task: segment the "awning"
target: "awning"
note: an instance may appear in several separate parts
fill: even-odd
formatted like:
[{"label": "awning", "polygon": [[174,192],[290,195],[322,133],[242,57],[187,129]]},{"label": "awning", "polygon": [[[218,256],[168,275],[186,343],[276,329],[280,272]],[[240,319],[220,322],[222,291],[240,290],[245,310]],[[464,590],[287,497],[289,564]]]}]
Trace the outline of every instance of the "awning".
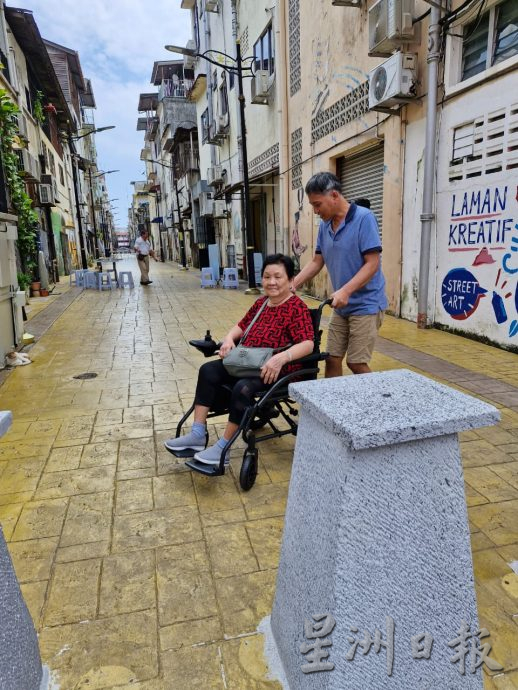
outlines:
[{"label": "awning", "polygon": [[149,222],[153,223],[163,223],[163,217],[156,217]]}]

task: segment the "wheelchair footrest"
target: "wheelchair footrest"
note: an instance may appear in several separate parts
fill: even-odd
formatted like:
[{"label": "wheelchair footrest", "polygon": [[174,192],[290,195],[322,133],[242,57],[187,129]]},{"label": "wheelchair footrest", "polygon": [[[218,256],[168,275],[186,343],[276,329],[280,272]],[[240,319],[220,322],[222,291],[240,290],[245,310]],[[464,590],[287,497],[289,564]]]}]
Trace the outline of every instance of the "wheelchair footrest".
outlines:
[{"label": "wheelchair footrest", "polygon": [[220,476],[224,474],[224,469],[220,470],[220,465],[209,465],[193,459],[186,462],[185,465],[191,469],[203,474],[207,476]]},{"label": "wheelchair footrest", "polygon": [[189,449],[189,448],[181,450],[174,450],[174,451],[168,448],[165,448],[173,455],[178,458],[192,458],[197,451],[193,449]]}]

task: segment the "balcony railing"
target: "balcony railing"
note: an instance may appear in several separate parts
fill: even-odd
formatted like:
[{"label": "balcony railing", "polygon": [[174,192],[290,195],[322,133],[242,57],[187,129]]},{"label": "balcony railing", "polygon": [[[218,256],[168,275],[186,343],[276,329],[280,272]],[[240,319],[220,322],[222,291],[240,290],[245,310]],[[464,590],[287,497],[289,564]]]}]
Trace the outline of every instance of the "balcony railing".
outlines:
[{"label": "balcony railing", "polygon": [[184,80],[176,79],[164,79],[159,89],[158,98],[160,100],[167,98],[186,98],[187,94],[193,86],[193,80],[182,79]]}]

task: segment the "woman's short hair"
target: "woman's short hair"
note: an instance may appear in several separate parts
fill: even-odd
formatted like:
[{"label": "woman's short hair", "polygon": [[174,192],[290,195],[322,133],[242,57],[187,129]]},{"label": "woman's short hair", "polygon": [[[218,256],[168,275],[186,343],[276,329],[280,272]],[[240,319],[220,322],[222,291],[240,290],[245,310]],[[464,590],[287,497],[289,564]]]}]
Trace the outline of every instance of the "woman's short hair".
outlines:
[{"label": "woman's short hair", "polygon": [[324,194],[332,191],[336,191],[342,194],[342,187],[339,179],[332,173],[328,171],[317,173],[310,178],[305,187],[305,191],[306,195],[315,194]]},{"label": "woman's short hair", "polygon": [[278,253],[269,255],[264,259],[263,264],[261,271],[261,276],[263,276],[265,270],[268,265],[282,264],[285,268],[288,278],[290,279],[294,277],[295,269],[294,263],[292,259],[288,256],[281,253]]}]

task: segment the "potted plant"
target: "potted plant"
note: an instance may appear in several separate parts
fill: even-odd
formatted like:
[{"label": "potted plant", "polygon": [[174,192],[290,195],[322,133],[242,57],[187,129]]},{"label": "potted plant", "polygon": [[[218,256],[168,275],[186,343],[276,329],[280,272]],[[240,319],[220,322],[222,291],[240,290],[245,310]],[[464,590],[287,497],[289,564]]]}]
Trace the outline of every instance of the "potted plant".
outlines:
[{"label": "potted plant", "polygon": [[49,103],[43,106],[43,110],[48,113],[52,113],[52,114],[56,115],[57,113],[56,107],[51,103]]}]

